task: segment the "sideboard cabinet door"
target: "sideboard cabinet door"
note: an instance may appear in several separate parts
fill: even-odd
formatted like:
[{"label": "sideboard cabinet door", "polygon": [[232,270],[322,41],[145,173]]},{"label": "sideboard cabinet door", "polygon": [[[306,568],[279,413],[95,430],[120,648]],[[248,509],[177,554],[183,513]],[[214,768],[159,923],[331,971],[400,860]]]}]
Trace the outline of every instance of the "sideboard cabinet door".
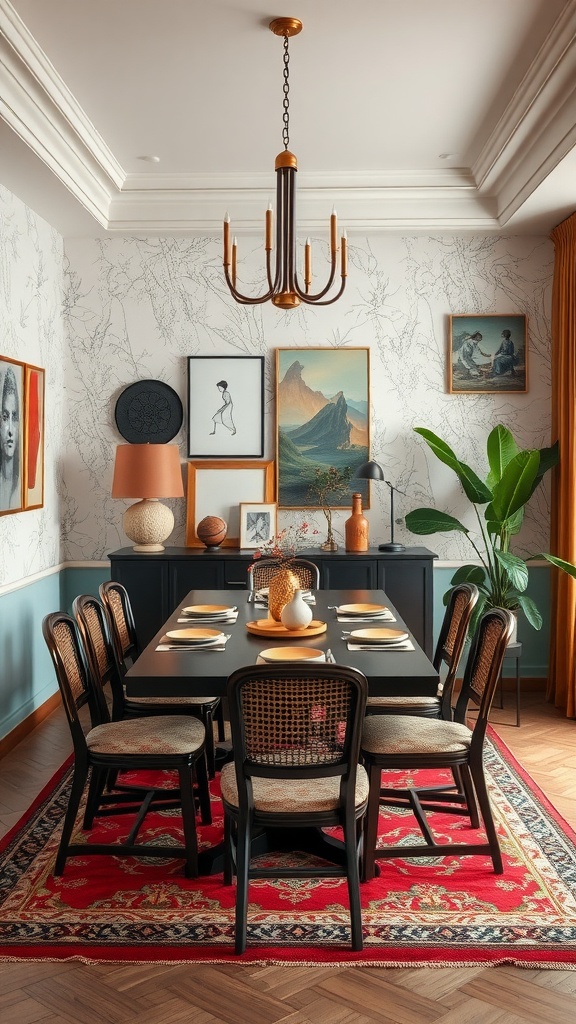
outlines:
[{"label": "sideboard cabinet door", "polygon": [[169,565],[164,559],[159,559],[154,555],[140,555],[133,558],[115,560],[111,556],[111,578],[125,587],[128,593],[134,616],[139,644],[143,647],[151,640],[167,619],[173,608],[171,593]]},{"label": "sideboard cabinet door", "polygon": [[378,560],[378,588],[384,590],[412,631],[416,639],[430,659],[433,655],[433,572],[431,559],[405,559],[398,556],[389,560]]}]

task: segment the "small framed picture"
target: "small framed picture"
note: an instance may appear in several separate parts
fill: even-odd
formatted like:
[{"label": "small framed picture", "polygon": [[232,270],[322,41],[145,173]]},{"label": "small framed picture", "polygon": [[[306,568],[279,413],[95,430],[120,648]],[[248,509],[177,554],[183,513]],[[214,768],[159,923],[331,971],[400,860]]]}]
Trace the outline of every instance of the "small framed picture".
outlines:
[{"label": "small framed picture", "polygon": [[25,364],[5,357],[0,357],[0,515],[23,511],[25,466],[24,457],[26,447],[24,429]]},{"label": "small framed picture", "polygon": [[26,364],[25,377],[26,410],[25,423],[26,453],[25,458],[24,508],[31,509],[42,507],[44,502],[44,405],[45,373],[44,369]]},{"label": "small framed picture", "polygon": [[198,537],[196,530],[198,524],[205,516],[217,516],[226,522],[228,530],[221,547],[239,547],[240,529],[240,505],[250,502],[268,506],[274,500],[274,463],[261,461],[209,461],[198,463],[188,462],[187,487],[186,539],[187,547],[203,547],[203,542]]},{"label": "small framed picture", "polygon": [[233,459],[261,458],[264,453],[264,357],[256,356],[196,356],[188,358],[188,458]]},{"label": "small framed picture", "polygon": [[478,393],[522,393],[528,391],[527,364],[527,317],[520,314],[472,315],[450,315],[449,342],[448,391],[453,394]]},{"label": "small framed picture", "polygon": [[240,503],[240,548],[256,549],[269,542],[277,535],[277,503]]}]

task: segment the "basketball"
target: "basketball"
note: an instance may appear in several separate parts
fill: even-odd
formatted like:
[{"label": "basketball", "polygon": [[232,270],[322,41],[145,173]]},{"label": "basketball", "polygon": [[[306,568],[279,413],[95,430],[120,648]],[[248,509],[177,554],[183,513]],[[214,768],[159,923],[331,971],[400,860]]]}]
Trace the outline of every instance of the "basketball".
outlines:
[{"label": "basketball", "polygon": [[215,516],[207,516],[198,523],[196,532],[199,539],[205,544],[208,549],[215,549],[222,543],[226,536],[227,530],[227,523],[219,517]]}]

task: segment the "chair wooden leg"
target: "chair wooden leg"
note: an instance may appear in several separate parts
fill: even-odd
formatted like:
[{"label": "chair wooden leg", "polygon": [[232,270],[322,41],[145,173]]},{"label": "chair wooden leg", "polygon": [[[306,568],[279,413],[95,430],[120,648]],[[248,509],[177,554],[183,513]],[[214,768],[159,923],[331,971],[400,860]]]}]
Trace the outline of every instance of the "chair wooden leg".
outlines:
[{"label": "chair wooden leg", "polygon": [[494,871],[497,874],[503,874],[503,865],[501,852],[498,838],[495,826],[483,768],[481,763],[473,768],[472,773],[475,788],[488,840]]},{"label": "chair wooden leg", "polygon": [[195,807],[192,780],[192,773],[189,768],[182,768],[178,769],[179,778],[183,833],[186,852],[186,860],[185,871],[186,877],[198,877],[198,850],[195,817]]},{"label": "chair wooden leg", "polygon": [[245,953],[247,938],[248,881],[250,857],[250,828],[248,822],[239,819],[237,829],[236,862],[237,878],[236,909],[235,916],[235,953],[240,954]]},{"label": "chair wooden leg", "polygon": [[350,909],[352,950],[357,951],[362,950],[363,946],[362,921],[361,912],[358,843],[357,827],[355,819],[344,823],[344,838],[346,854],[347,879]]},{"label": "chair wooden leg", "polygon": [[63,873],[68,849],[80,803],[87,777],[87,770],[77,764],[75,766],[69,799],[64,821],[62,832],[55,863],[54,875],[59,876]]},{"label": "chair wooden leg", "polygon": [[195,773],[197,778],[199,799],[202,823],[208,825],[212,823],[211,805],[209,787],[207,764],[205,754],[202,754],[195,763]]},{"label": "chair wooden leg", "polygon": [[223,879],[223,884],[227,886],[232,885],[233,879],[233,838],[232,821],[230,815],[224,811],[224,856]]},{"label": "chair wooden leg", "polygon": [[462,765],[460,769],[460,774],[463,790],[470,819],[471,828],[477,829],[480,825],[480,821],[477,804],[475,787],[470,773],[470,769],[468,765]]},{"label": "chair wooden leg", "polygon": [[214,779],[216,774],[215,763],[214,725],[213,713],[212,708],[205,708],[203,715],[203,722],[206,732],[206,738],[205,745],[209,779]]},{"label": "chair wooden leg", "polygon": [[218,734],[218,740],[220,743],[224,742],[226,738],[225,731],[224,708],[223,700],[221,699],[216,711],[216,718]]},{"label": "chair wooden leg", "polygon": [[92,766],[84,816],[83,821],[83,829],[87,830],[92,828],[94,818],[97,813],[100,801],[107,779],[108,773],[107,769]]},{"label": "chair wooden leg", "polygon": [[375,854],[378,829],[381,770],[377,764],[367,762],[366,766],[369,780],[369,796],[367,810],[364,821],[363,851],[362,860],[362,881],[369,881],[375,877]]}]

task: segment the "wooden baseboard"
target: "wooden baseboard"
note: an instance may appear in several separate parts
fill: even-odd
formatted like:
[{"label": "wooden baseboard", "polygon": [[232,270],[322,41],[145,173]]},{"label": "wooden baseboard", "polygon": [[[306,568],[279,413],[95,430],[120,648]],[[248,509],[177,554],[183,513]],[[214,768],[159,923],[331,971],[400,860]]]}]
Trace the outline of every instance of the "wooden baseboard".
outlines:
[{"label": "wooden baseboard", "polygon": [[0,740],[0,759],[5,756],[55,710],[61,705],[61,697],[58,690],[46,701],[22,722],[17,726],[5,737]]}]

